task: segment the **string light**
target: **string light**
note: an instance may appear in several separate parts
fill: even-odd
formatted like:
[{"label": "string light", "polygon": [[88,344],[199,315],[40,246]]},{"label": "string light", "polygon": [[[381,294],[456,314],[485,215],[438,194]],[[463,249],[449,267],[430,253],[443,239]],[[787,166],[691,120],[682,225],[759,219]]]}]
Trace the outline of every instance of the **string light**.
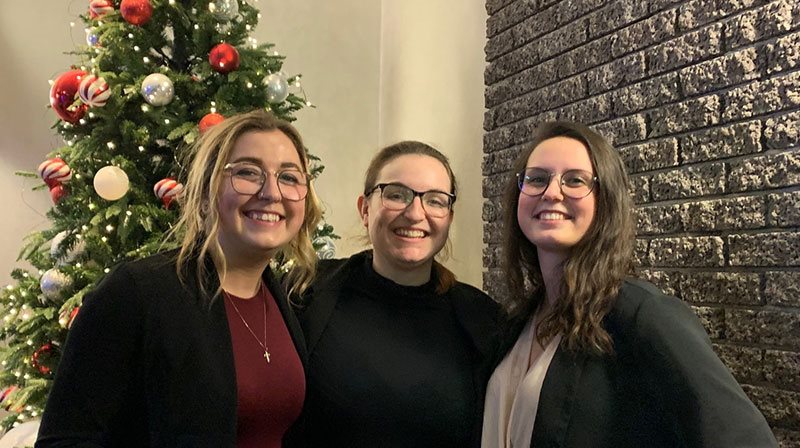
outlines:
[{"label": "string light", "polygon": [[134,50],[138,52],[139,50],[140,52],[140,47],[137,45],[133,47]]},{"label": "string light", "polygon": [[200,28],[198,24],[195,24],[194,27],[195,30],[199,30]]},{"label": "string light", "polygon": [[101,241],[105,243],[106,242],[108,241],[107,237],[103,236],[101,239]]},{"label": "string light", "polygon": [[253,88],[253,84],[251,82],[247,82],[246,86],[250,89]]},{"label": "string light", "polygon": [[140,152],[144,152],[145,150],[144,146],[140,145],[139,147],[138,145],[138,148]]},{"label": "string light", "polygon": [[126,215],[130,217],[131,215],[132,217],[132,212],[129,210],[127,210],[126,213]]},{"label": "string light", "polygon": [[111,224],[107,225],[105,229],[106,229],[106,231],[110,233],[111,232],[115,229],[114,228]]},{"label": "string light", "polygon": [[88,206],[89,210],[94,210],[96,207],[97,206],[93,203],[89,203]]},{"label": "string light", "polygon": [[149,112],[149,106],[146,104],[142,104],[141,109],[144,112]]},{"label": "string light", "polygon": [[146,56],[142,58],[143,62],[145,63],[149,63],[150,61],[149,57]]},{"label": "string light", "polygon": [[128,36],[128,38],[133,39],[134,37],[133,33],[129,33]]},{"label": "string light", "polygon": [[166,124],[170,124],[170,120],[168,119],[164,119],[164,123]]},{"label": "string light", "polygon": [[114,143],[110,141],[106,143],[108,148],[113,150],[116,147]]},{"label": "string light", "polygon": [[109,268],[105,268],[104,271],[104,273],[109,273],[110,271],[110,269]]}]

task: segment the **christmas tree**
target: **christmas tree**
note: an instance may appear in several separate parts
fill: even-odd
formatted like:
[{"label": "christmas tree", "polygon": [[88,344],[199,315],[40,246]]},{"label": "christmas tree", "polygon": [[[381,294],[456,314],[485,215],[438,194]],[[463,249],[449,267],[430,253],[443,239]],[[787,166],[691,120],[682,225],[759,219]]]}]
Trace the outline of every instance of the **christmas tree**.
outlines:
[{"label": "christmas tree", "polygon": [[[58,119],[54,126],[65,142],[35,172],[18,174],[42,178],[55,204],[48,213],[52,228],[29,235],[20,254],[35,270],[15,269],[12,273],[13,282],[0,293],[0,312],[3,317],[2,336],[7,345],[0,352],[0,402],[10,413],[1,423],[5,429],[41,414],[59,359],[59,351],[85,294],[117,263],[125,259],[141,258],[170,247],[163,239],[178,216],[185,150],[204,130],[235,113],[264,108],[291,122],[295,111],[310,105],[302,92],[299,75],[288,77],[281,70],[283,58],[268,44],[260,44],[249,35],[260,17],[258,10],[243,0],[90,0],[86,14],[81,17],[86,26],[87,44],[75,49],[76,64],[54,79],[50,93],[50,103]],[[319,227],[315,242],[321,256],[331,255],[333,229],[326,223]],[[311,173],[318,176],[323,167],[317,162]]]}]

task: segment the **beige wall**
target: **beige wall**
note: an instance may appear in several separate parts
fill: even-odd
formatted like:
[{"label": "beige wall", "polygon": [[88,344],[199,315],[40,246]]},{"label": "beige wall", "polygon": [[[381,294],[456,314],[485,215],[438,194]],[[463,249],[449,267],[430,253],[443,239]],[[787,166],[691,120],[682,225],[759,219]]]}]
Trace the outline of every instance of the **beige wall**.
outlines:
[{"label": "beige wall", "polygon": [[[454,244],[454,259],[448,263],[461,280],[480,286],[481,277],[480,171],[483,104],[483,55],[485,11],[482,3],[474,0],[385,0],[378,2],[339,0],[334,2],[261,0],[252,3],[262,10],[262,22],[253,35],[261,42],[274,42],[278,51],[287,56],[284,68],[288,74],[303,73],[303,87],[315,107],[300,111],[297,124],[311,150],[322,158],[326,170],[317,185],[327,210],[326,217],[344,239],[337,242],[339,256],[346,256],[363,248],[355,204],[368,161],[378,147],[403,139],[419,139],[434,145],[450,156],[461,186],[455,223],[450,234]],[[0,49],[14,68],[0,71],[0,84],[7,106],[0,109],[0,199],[10,218],[0,221],[0,282],[7,283],[25,233],[50,226],[43,215],[51,205],[46,191],[30,192],[28,187],[37,182],[12,176],[15,170],[34,169],[49,151],[59,146],[59,138],[49,129],[55,117],[46,107],[49,87],[46,81],[66,68],[73,60],[62,53],[83,42],[84,34],[80,24],[70,31],[69,22],[84,10],[84,2],[60,0],[50,2],[46,14],[28,7],[22,2],[8,2],[0,16]]]}]

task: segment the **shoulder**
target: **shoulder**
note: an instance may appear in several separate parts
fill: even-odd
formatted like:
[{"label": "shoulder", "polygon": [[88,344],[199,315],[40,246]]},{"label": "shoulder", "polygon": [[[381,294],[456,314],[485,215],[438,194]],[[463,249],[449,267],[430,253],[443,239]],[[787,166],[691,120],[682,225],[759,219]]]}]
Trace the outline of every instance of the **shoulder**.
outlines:
[{"label": "shoulder", "polygon": [[500,305],[484,292],[474,286],[461,282],[457,282],[447,293],[450,299],[455,303],[486,311],[490,311],[494,314],[498,313],[501,309]]}]

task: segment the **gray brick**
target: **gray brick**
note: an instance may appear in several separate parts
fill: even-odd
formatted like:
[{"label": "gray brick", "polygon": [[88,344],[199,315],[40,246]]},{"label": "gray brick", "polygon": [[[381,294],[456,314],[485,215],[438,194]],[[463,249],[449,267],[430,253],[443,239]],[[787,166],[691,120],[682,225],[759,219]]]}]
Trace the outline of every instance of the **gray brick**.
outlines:
[{"label": "gray brick", "polygon": [[640,1],[619,0],[613,2],[589,15],[589,37],[593,38],[607,33],[631,23],[647,15],[647,3]]},{"label": "gray brick", "polygon": [[725,309],[726,337],[731,342],[757,343],[784,347],[797,347],[800,343],[800,314],[790,312],[766,310]]},{"label": "gray brick", "polygon": [[761,234],[750,235],[742,234],[731,234],[727,238],[731,266],[800,266],[800,233],[792,232],[773,232]]},{"label": "gray brick", "polygon": [[646,269],[638,272],[638,277],[652,283],[662,290],[666,294],[671,296],[680,297],[679,281],[680,275],[678,272],[670,271],[654,270]]},{"label": "gray brick", "polygon": [[759,68],[764,65],[760,60],[759,53],[756,48],[750,47],[734,53],[730,53],[720,57],[684,68],[679,72],[684,95],[691,96],[710,92],[760,77]]},{"label": "gray brick", "polygon": [[719,304],[756,305],[761,304],[760,289],[760,280],[758,274],[754,273],[732,272],[689,272],[681,275],[679,282],[683,300],[693,303]]},{"label": "gray brick", "polygon": [[687,198],[725,193],[725,165],[720,163],[685,167],[653,175],[651,189],[653,200],[657,201],[673,199]]},{"label": "gray brick", "polygon": [[762,150],[760,139],[761,135],[761,124],[759,120],[700,130],[687,135],[680,138],[681,155],[684,162],[696,162],[758,152]]},{"label": "gray brick", "polygon": [[800,32],[795,33],[778,39],[774,43],[766,46],[767,72],[769,74],[780,72],[800,66]]},{"label": "gray brick", "polygon": [[483,242],[489,244],[494,243],[498,244],[502,242],[503,223],[499,221],[496,222],[484,223],[484,231]]},{"label": "gray brick", "polygon": [[487,20],[487,37],[492,37],[504,30],[518,23],[537,12],[537,0],[515,0],[506,7],[491,15]]},{"label": "gray brick", "polygon": [[532,92],[499,105],[496,109],[495,123],[500,126],[558,107],[586,96],[585,82],[583,76],[576,76]]},{"label": "gray brick", "polygon": [[769,225],[777,227],[795,227],[800,226],[800,191],[793,191],[784,193],[770,194],[768,197],[768,213]]},{"label": "gray brick", "polygon": [[793,72],[788,74],[762,81],[754,81],[748,84],[732,89],[722,95],[723,110],[722,117],[724,121],[729,121],[746,118],[800,106],[800,72]]},{"label": "gray brick", "polygon": [[791,29],[797,28],[800,23],[800,4],[793,0],[779,0],[750,11],[745,12],[725,22],[725,37],[728,46],[732,49],[747,45],[764,39],[782,34]]},{"label": "gray brick", "polygon": [[619,146],[638,141],[644,140],[646,136],[646,122],[643,115],[633,115],[605,122],[594,126],[595,130],[605,136],[612,146]]},{"label": "gray brick", "polygon": [[487,14],[492,15],[496,13],[501,9],[507,5],[518,0],[486,0],[485,4],[486,8]]},{"label": "gray brick", "polygon": [[765,274],[765,298],[768,304],[777,306],[800,307],[800,272],[796,271],[772,271]]},{"label": "gray brick", "polygon": [[513,174],[505,173],[498,173],[483,178],[483,197],[486,198],[494,196],[502,195],[508,185],[511,181]]},{"label": "gray brick", "polygon": [[727,344],[714,344],[714,349],[720,358],[739,382],[748,383],[759,382],[763,381],[763,355],[762,350],[748,347],[743,347]]},{"label": "gray brick", "polygon": [[769,0],[718,0],[715,5],[719,10],[722,17],[730,16],[746,9],[765,4],[769,2]]},{"label": "gray brick", "polygon": [[800,420],[800,392],[796,392],[749,385],[742,385],[743,389],[756,406],[762,413],[772,427],[781,426],[795,427]]},{"label": "gray brick", "polygon": [[[642,79],[646,73],[646,67],[643,52],[638,52],[615,60],[586,72],[587,87],[590,95],[594,95],[615,88],[623,86]],[[584,61],[587,55],[583,55]]]},{"label": "gray brick", "polygon": [[678,141],[674,138],[667,138],[665,139],[651,140],[635,145],[623,147],[619,149],[620,153],[629,173],[633,173],[652,170],[674,166],[678,166]]},{"label": "gray brick", "polygon": [[635,204],[641,204],[649,202],[651,200],[650,189],[651,177],[648,175],[639,175],[635,176],[631,176],[631,179],[633,187],[633,200]]},{"label": "gray brick", "polygon": [[681,4],[687,0],[649,0],[650,8],[649,6],[649,11],[651,14],[662,11],[662,10],[670,8],[677,4]]},{"label": "gray brick", "polygon": [[487,246],[483,248],[483,267],[491,269],[494,268],[502,268],[502,252],[501,245],[492,244]]},{"label": "gray brick", "polygon": [[794,352],[775,350],[766,350],[764,357],[764,374],[767,381],[781,387],[796,389],[800,389],[800,353]]},{"label": "gray brick", "polygon": [[[611,44],[613,36],[609,35],[586,43],[563,54],[557,57],[558,61],[557,68],[559,78],[565,78],[586,70],[590,68],[599,66],[610,62],[614,58],[608,49]],[[642,68],[644,63],[643,55],[641,59]],[[634,70],[630,66],[625,69]],[[623,76],[623,73],[619,73],[618,76]],[[643,67],[640,72],[645,72]]]},{"label": "gray brick", "polygon": [[650,125],[649,137],[654,137],[706,127],[719,123],[720,117],[720,99],[715,94],[703,97],[691,99],[678,103],[663,106],[647,112]]},{"label": "gray brick", "polygon": [[501,196],[494,197],[488,198],[483,202],[482,213],[482,220],[485,222],[492,222],[501,219],[504,212],[504,207]]},{"label": "gray brick", "polygon": [[495,300],[502,304],[506,302],[509,296],[507,288],[507,276],[503,269],[491,269],[483,272],[483,290]]},{"label": "gray brick", "polygon": [[681,215],[681,207],[678,203],[671,205],[662,205],[648,206],[637,208],[635,212],[637,220],[637,235],[660,235],[676,233],[683,230]]},{"label": "gray brick", "polygon": [[692,64],[722,54],[722,24],[717,23],[666,42],[646,51],[646,56],[650,73],[655,74]]},{"label": "gray brick", "polygon": [[800,145],[800,110],[783,115],[767,119],[765,123],[764,135],[766,140],[766,147],[769,149],[784,149],[792,146],[796,146]]},{"label": "gray brick", "polygon": [[729,180],[731,191],[747,191],[790,186],[800,184],[800,151],[769,154],[735,162],[731,162]]},{"label": "gray brick", "polygon": [[558,79],[557,74],[557,68],[560,58],[554,58],[516,74],[493,85],[487,86],[485,100],[487,107],[492,107],[503,102],[519,96],[525,93],[553,83]]},{"label": "gray brick", "polygon": [[678,29],[683,31],[693,29],[716,20],[720,17],[721,12],[717,7],[716,2],[711,2],[707,0],[694,0],[683,2],[678,8]]},{"label": "gray brick", "polygon": [[756,197],[751,196],[700,201],[681,204],[681,215],[684,219],[683,224],[685,230],[690,232],[701,231],[719,231],[726,230],[763,228],[766,224],[766,205],[764,196]]},{"label": "gray brick", "polygon": [[600,95],[591,97],[559,108],[554,111],[558,119],[581,122],[590,125],[610,118],[611,114],[611,97],[610,93]]},{"label": "gray brick", "polygon": [[508,171],[512,168],[513,164],[523,151],[530,145],[524,144],[486,154],[485,153],[482,165],[482,174],[485,176]]},{"label": "gray brick", "polygon": [[619,116],[624,115],[676,101],[679,99],[678,77],[674,72],[660,77],[652,78],[618,90],[613,93],[614,112]]},{"label": "gray brick", "polygon": [[651,266],[676,267],[718,267],[724,265],[723,248],[722,238],[714,236],[705,236],[701,237],[665,238],[655,238],[650,241],[649,259]]},{"label": "gray brick", "polygon": [[781,428],[773,428],[773,432],[775,436],[778,443],[778,448],[795,448],[800,447],[800,431],[793,430]]},{"label": "gray brick", "polygon": [[668,10],[647,19],[633,24],[614,33],[612,39],[611,52],[615,58],[620,56],[643,48],[658,42],[663,42],[675,34],[676,10]]},{"label": "gray brick", "polygon": [[643,267],[649,265],[648,255],[649,247],[649,241],[641,238],[637,238],[634,249],[634,262],[637,267]]},{"label": "gray brick", "polygon": [[714,340],[718,340],[724,338],[725,332],[725,314],[723,309],[721,308],[702,306],[691,306],[692,311],[693,310],[709,337]]}]

